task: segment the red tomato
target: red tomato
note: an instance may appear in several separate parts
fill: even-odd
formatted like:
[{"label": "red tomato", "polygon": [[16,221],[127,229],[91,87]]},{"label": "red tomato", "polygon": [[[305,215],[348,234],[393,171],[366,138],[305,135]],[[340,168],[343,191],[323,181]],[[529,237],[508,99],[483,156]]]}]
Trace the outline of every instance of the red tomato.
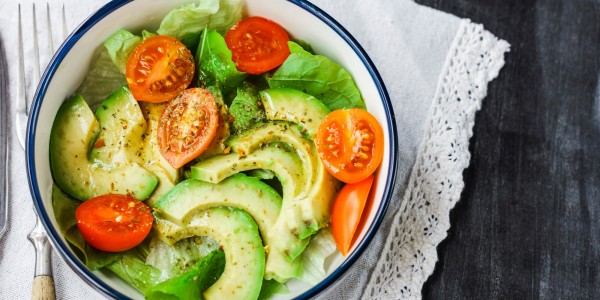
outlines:
[{"label": "red tomato", "polygon": [[192,80],[195,69],[194,59],[190,51],[180,42],[176,39],[168,36],[159,36],[161,35],[148,38],[140,43],[134,50],[128,59],[126,70],[126,77],[128,85],[134,97],[139,101],[156,102],[163,102],[173,99],[188,87]]},{"label": "red tomato", "polygon": [[109,194],[92,198],[79,205],[76,211],[76,217],[78,229],[85,240],[93,247],[100,250],[110,252],[118,252],[128,250],[135,247],[143,241],[149,233],[152,227],[153,219],[150,208],[142,202],[131,196],[114,194]]},{"label": "red tomato", "polygon": [[355,183],[363,180],[373,173],[379,165],[382,159],[384,142],[383,137],[383,130],[375,118],[367,110],[353,108],[345,110],[336,110],[327,115],[321,124],[315,138],[315,143],[321,160],[330,173],[339,180],[348,183]]},{"label": "red tomato", "polygon": [[358,183],[345,185],[338,194],[333,206],[330,221],[331,230],[335,241],[338,248],[345,257],[351,248],[351,244],[365,206],[374,178],[375,177],[371,176]]},{"label": "red tomato", "polygon": [[168,104],[160,118],[157,131],[159,148],[163,157],[174,167],[178,169],[201,154],[210,144],[216,134],[219,117],[217,105],[212,95],[207,90],[200,88],[193,88],[186,90]]},{"label": "red tomato", "polygon": [[232,58],[238,70],[252,74],[260,74],[275,68],[282,64],[290,54],[288,44],[289,38],[286,32],[281,26],[274,22],[261,17],[249,17],[241,20],[228,31],[225,36],[225,40],[228,47],[232,52]]}]

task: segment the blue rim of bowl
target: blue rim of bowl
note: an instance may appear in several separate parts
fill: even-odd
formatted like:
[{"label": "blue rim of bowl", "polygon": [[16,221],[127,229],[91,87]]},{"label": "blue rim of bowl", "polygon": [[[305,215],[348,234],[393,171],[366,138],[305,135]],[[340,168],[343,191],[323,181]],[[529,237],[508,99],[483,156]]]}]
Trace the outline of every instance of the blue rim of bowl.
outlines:
[{"label": "blue rim of bowl", "polygon": [[[67,54],[80,38],[99,21],[117,9],[134,0],[113,0],[99,9],[81,24],[64,42],[53,57],[43,75],[34,97],[34,103],[27,128],[27,141],[26,148],[27,168],[29,185],[35,208],[53,245],[59,245],[55,249],[86,283],[94,287],[100,292],[107,296],[119,299],[129,298],[101,280],[86,267],[73,252],[65,251],[70,248],[60,237],[58,230],[52,226],[48,215],[44,209],[35,171],[35,131],[42,102],[49,84],[57,69]],[[366,249],[379,228],[390,202],[396,177],[397,153],[397,132],[394,114],[390,99],[382,79],[370,58],[352,35],[330,16],[319,8],[306,0],[287,0],[312,14],[333,29],[351,47],[367,69],[374,82],[383,101],[387,119],[387,128],[391,138],[389,158],[390,164],[390,173],[386,180],[382,202],[369,229],[354,251],[350,255],[338,268],[319,283],[295,299],[308,299],[315,296],[329,287],[347,271],[358,259]]]}]

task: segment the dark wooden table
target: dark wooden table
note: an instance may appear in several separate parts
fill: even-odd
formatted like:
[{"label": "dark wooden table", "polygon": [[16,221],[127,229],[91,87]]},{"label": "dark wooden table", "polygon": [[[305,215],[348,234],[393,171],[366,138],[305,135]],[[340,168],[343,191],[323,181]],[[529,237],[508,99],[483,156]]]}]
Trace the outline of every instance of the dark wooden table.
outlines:
[{"label": "dark wooden table", "polygon": [[475,127],[470,149],[472,154],[471,164],[464,174],[466,185],[460,201],[451,214],[452,227],[447,238],[438,248],[440,259],[433,274],[424,287],[423,296],[428,299],[476,298],[483,299],[600,299],[600,0],[416,0],[421,4],[473,20],[511,44],[506,63],[498,78],[491,83],[481,111],[477,114]]}]

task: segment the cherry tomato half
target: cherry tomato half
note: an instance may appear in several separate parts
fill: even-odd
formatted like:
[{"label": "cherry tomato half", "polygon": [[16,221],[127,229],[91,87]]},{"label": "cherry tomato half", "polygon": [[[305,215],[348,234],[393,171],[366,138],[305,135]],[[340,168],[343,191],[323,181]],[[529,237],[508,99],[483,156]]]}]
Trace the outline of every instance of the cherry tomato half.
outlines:
[{"label": "cherry tomato half", "polygon": [[338,194],[334,203],[330,219],[330,224],[332,233],[337,246],[344,256],[346,256],[351,247],[352,242],[367,200],[374,179],[373,175],[360,182],[352,184],[346,184]]},{"label": "cherry tomato half", "polygon": [[261,17],[249,17],[241,20],[228,31],[225,36],[225,40],[228,47],[232,52],[232,58],[238,70],[252,74],[260,74],[275,68],[282,64],[290,54],[288,44],[289,38],[286,32],[281,26],[274,22]]},{"label": "cherry tomato half", "polygon": [[353,108],[345,110],[337,110],[330,113],[325,117],[318,130],[315,141],[319,155],[324,165],[332,175],[341,181],[348,183],[355,183],[363,180],[373,173],[381,162],[383,154],[383,130],[373,115],[363,109]]},{"label": "cherry tomato half", "polygon": [[200,88],[192,88],[184,91],[175,99],[168,103],[159,121],[157,133],[157,138],[160,151],[164,158],[175,168],[181,167],[201,154],[210,144],[216,134],[219,117],[217,105],[214,98],[207,90]]},{"label": "cherry tomato half", "polygon": [[118,252],[128,250],[135,247],[143,241],[149,233],[152,227],[153,219],[150,208],[142,202],[131,196],[114,194],[109,194],[92,198],[79,205],[76,211],[76,218],[78,228],[85,241],[95,248],[101,250],[109,252]]},{"label": "cherry tomato half", "polygon": [[139,101],[156,102],[163,102],[173,99],[183,91],[192,81],[195,69],[194,59],[190,51],[180,42],[176,39],[169,36],[159,36],[161,35],[148,38],[140,43],[134,50],[128,59],[126,70],[126,77],[128,85],[134,97]]}]

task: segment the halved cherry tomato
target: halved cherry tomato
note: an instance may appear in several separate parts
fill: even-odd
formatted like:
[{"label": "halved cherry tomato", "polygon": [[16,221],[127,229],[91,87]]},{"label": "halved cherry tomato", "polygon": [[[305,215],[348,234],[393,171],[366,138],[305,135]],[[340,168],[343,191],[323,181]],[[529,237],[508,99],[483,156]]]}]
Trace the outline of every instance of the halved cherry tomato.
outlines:
[{"label": "halved cherry tomato", "polygon": [[360,182],[352,184],[346,184],[338,194],[334,203],[330,219],[330,224],[332,233],[337,246],[344,256],[346,256],[351,247],[352,242],[368,197],[371,186],[373,182],[374,176],[370,176]]},{"label": "halved cherry tomato", "polygon": [[365,110],[356,108],[344,110],[337,110],[328,114],[320,125],[315,141],[319,155],[324,165],[332,175],[341,181],[348,183],[355,183],[363,180],[373,173],[379,165],[382,159],[384,142],[382,129],[375,117]]},{"label": "halved cherry tomato", "polygon": [[109,194],[92,198],[79,205],[76,211],[76,218],[78,228],[85,241],[95,248],[101,250],[109,252],[118,252],[128,250],[140,244],[146,237],[152,228],[153,218],[150,208],[142,202],[131,196],[114,194]]},{"label": "halved cherry tomato", "polygon": [[170,102],[165,109],[159,121],[157,133],[158,135],[158,145],[162,155],[173,167],[177,168],[181,167],[201,154],[209,146],[217,131],[217,127],[219,118],[217,105],[212,95],[207,90],[200,88],[192,88],[184,91],[175,99]]},{"label": "halved cherry tomato", "polygon": [[161,35],[148,38],[140,43],[133,51],[128,59],[126,70],[126,77],[128,85],[135,99],[140,101],[155,102],[163,102],[173,99],[183,91],[192,81],[195,69],[194,59],[190,51],[180,42],[176,39],[169,36],[159,36]]},{"label": "halved cherry tomato", "polygon": [[238,70],[252,74],[260,74],[275,68],[282,64],[290,54],[288,44],[289,38],[286,32],[281,26],[274,22],[261,17],[249,17],[241,20],[228,31],[225,36],[225,40],[228,47],[232,52],[232,58]]}]

